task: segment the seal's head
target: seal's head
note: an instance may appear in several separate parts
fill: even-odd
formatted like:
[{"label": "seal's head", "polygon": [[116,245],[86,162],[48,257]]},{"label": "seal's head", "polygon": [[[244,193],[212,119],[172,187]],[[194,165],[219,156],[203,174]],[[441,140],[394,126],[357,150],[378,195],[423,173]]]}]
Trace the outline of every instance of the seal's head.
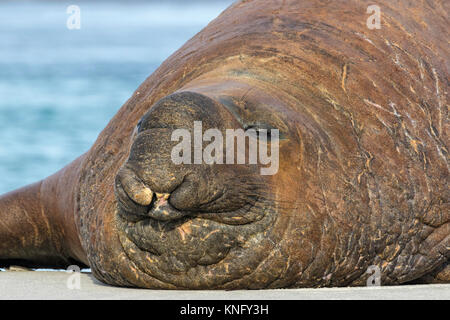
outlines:
[{"label": "seal's head", "polygon": [[[285,1],[238,1],[164,63],[144,82],[110,122],[90,150],[59,172],[43,181],[0,198],[0,267],[16,259],[26,259],[40,265],[64,266],[75,259],[90,266],[96,278],[113,285],[153,288],[220,289],[272,288],[365,285],[370,271],[385,284],[397,284],[420,279],[448,281],[448,203],[448,127],[444,121],[443,92],[448,91],[447,72],[442,57],[449,55],[440,41],[448,20],[441,5],[382,2],[388,24],[376,32],[365,29],[367,1]],[[250,144],[228,143],[228,131],[240,130],[248,132]],[[278,129],[268,140],[267,129]]]},{"label": "seal's head", "polygon": [[[282,163],[288,157],[284,142],[288,139],[286,132],[287,126],[283,119],[286,115],[278,116],[276,108],[268,104],[261,105],[249,99],[238,101],[239,97],[227,95],[209,97],[195,91],[181,91],[173,94],[159,101],[141,118],[133,134],[129,157],[120,169],[115,180],[115,195],[117,202],[116,224],[122,248],[136,267],[136,271],[164,283],[163,287],[192,288],[218,288],[230,283],[247,280],[247,286],[261,287],[273,281],[272,269],[265,267],[257,271],[259,266],[273,258],[274,247],[278,246],[285,224],[280,217],[289,197],[280,200],[280,195],[288,193],[286,186],[292,187],[288,172],[278,172],[278,148],[281,147]],[[252,95],[264,100],[263,94]],[[181,132],[187,135],[181,142]],[[261,156],[265,156],[265,163],[261,163]],[[256,274],[258,281],[250,281]],[[154,283],[141,285],[155,287]],[[282,255],[278,247],[277,258]],[[180,155],[184,161],[179,161]]]}]

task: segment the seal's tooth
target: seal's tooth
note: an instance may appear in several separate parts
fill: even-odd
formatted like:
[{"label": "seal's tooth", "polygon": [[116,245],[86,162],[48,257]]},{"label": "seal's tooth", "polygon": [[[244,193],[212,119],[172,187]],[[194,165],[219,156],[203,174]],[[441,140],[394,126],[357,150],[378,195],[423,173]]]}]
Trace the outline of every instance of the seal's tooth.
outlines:
[{"label": "seal's tooth", "polygon": [[170,196],[170,194],[166,193],[155,193],[157,199],[156,202],[156,206],[158,207],[166,205],[168,203],[168,199]]},{"label": "seal's tooth", "polygon": [[160,200],[168,200],[168,199],[170,195],[169,193],[155,193],[155,194],[159,201]]}]

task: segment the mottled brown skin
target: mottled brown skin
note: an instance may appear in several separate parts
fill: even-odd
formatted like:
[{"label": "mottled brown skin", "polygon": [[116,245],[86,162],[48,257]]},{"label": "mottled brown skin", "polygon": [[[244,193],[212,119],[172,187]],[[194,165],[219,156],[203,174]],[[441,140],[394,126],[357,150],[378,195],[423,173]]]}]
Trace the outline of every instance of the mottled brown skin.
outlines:
[{"label": "mottled brown skin", "polygon": [[[114,285],[174,289],[215,289],[303,287],[365,285],[368,276],[365,272],[370,265],[380,266],[383,285],[417,282],[450,282],[448,264],[450,240],[449,188],[448,49],[449,1],[424,1],[378,0],[382,15],[382,29],[369,30],[366,26],[368,1],[355,0],[309,1],[254,0],[236,2],[164,63],[143,83],[112,120],[89,151],[64,170],[38,184],[0,197],[0,259],[4,265],[15,258],[36,265],[66,265],[74,261],[89,265],[98,279]],[[192,129],[193,120],[201,120],[206,128],[278,128],[280,132],[280,171],[274,176],[261,176],[255,165],[174,165],[170,160],[170,133],[177,128]]]}]

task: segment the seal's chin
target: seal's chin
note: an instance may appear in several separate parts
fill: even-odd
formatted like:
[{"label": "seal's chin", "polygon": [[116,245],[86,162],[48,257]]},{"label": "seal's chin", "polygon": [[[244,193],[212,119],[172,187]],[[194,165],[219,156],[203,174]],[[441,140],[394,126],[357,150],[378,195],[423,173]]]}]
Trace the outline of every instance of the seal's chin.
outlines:
[{"label": "seal's chin", "polygon": [[[149,206],[143,206],[131,201],[129,196],[124,199],[126,193],[120,185],[116,185],[117,211],[116,218],[119,236],[124,251],[127,256],[140,271],[154,278],[180,286],[188,286],[211,287],[226,279],[240,278],[244,268],[248,272],[249,266],[236,260],[249,255],[246,251],[260,240],[265,238],[264,234],[274,222],[275,216],[268,203],[261,199],[253,199],[239,209],[227,212],[223,211],[218,213],[204,212],[180,211],[171,205],[169,195],[155,194]],[[201,284],[206,271],[215,276],[208,285]],[[235,268],[231,267],[233,263],[237,264]]]},{"label": "seal's chin", "polygon": [[130,214],[127,207],[122,205],[122,200],[118,200],[118,209],[117,220],[123,246],[126,251],[140,251],[147,262],[162,271],[170,273],[186,272],[193,267],[216,264],[223,260],[233,248],[245,246],[249,236],[263,231],[268,224],[266,212],[259,203],[249,203],[235,211],[215,213],[191,212],[180,211],[170,205],[167,200],[157,199],[151,203],[150,208],[145,215],[140,211]]}]

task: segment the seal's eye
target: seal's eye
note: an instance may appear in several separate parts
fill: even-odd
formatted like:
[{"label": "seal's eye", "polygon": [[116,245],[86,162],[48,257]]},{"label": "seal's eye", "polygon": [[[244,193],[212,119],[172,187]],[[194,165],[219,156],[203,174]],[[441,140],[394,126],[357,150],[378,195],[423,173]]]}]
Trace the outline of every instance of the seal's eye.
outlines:
[{"label": "seal's eye", "polygon": [[253,124],[245,126],[245,131],[250,130],[251,130],[256,133],[256,138],[260,139],[267,139],[267,141],[271,141],[272,137],[272,134],[273,130],[277,130],[277,129],[270,126],[271,125],[263,124]]},{"label": "seal's eye", "polygon": [[139,133],[142,123],[142,119],[140,120],[139,121],[136,127]]}]

